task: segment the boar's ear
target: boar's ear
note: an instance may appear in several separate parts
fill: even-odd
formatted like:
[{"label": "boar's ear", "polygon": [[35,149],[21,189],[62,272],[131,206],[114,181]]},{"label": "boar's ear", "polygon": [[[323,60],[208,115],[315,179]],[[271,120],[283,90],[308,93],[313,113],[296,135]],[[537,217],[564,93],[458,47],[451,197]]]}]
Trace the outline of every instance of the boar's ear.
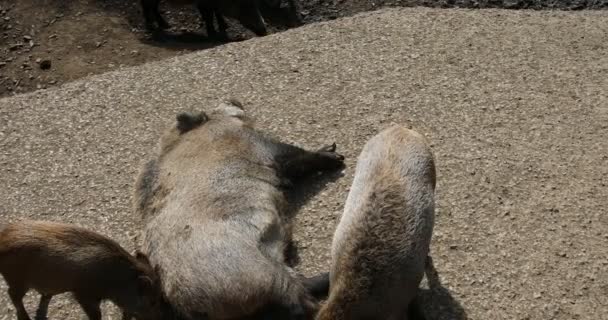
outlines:
[{"label": "boar's ear", "polygon": [[150,265],[150,262],[148,256],[144,253],[139,250],[136,250],[134,255],[137,261],[138,261],[147,265]]},{"label": "boar's ear", "polygon": [[228,100],[228,104],[229,103],[234,106],[244,111],[244,108],[242,103],[238,100],[234,98],[232,98]]},{"label": "boar's ear", "polygon": [[139,274],[137,278],[137,282],[138,288],[140,292],[151,292],[156,289],[156,283],[150,276],[142,274]]},{"label": "boar's ear", "polygon": [[208,120],[207,115],[203,112],[195,113],[187,112],[183,112],[176,115],[177,124],[176,126],[180,133],[184,133],[189,131],[201,125]]}]

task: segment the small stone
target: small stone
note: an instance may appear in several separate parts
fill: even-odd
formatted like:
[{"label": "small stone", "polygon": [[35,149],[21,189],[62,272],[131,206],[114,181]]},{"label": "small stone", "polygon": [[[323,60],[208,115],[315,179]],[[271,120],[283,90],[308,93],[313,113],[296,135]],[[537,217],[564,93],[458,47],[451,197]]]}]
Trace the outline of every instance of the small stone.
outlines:
[{"label": "small stone", "polygon": [[540,297],[542,296],[541,293],[537,292],[533,294],[533,297],[536,299],[542,298]]},{"label": "small stone", "polygon": [[39,64],[41,70],[46,70],[50,69],[52,65],[51,60],[47,59],[43,59],[45,60],[41,60]]},{"label": "small stone", "polygon": [[451,250],[456,250],[458,247],[458,245],[450,245],[449,248]]},{"label": "small stone", "polygon": [[23,36],[23,38],[25,41],[29,41],[32,40],[32,37],[28,35],[24,35],[26,36]]},{"label": "small stone", "polygon": [[7,63],[5,62],[0,62],[0,68],[4,67]]}]

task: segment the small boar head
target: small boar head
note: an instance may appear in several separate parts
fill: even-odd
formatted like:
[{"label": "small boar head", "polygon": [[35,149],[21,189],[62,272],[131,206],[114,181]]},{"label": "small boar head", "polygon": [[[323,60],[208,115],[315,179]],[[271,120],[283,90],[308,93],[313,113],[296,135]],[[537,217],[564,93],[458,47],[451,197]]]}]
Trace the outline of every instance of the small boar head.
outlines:
[{"label": "small boar head", "polygon": [[158,270],[152,267],[146,255],[140,251],[136,251],[135,256],[136,263],[135,280],[135,285],[130,288],[129,293],[133,296],[124,298],[123,312],[134,317],[139,320],[154,320],[161,319],[162,313],[162,291],[158,274]]}]

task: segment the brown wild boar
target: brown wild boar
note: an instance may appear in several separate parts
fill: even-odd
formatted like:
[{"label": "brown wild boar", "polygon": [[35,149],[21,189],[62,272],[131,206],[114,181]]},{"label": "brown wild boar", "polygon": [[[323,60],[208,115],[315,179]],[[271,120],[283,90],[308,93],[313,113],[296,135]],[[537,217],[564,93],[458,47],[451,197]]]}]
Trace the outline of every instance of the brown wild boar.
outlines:
[{"label": "brown wild boar", "polygon": [[[226,31],[228,26],[223,16],[231,17],[239,21],[245,27],[259,36],[263,36],[267,34],[266,26],[259,9],[257,0],[166,0],[173,5],[195,4],[206,27],[207,35],[212,38],[219,38],[213,23],[213,18],[216,18],[220,32],[219,37],[222,39],[227,39]],[[158,28],[163,29],[167,29],[170,27],[168,23],[161,15],[159,9],[160,0],[140,0],[146,27],[149,31],[154,31]]]},{"label": "brown wild boar", "polygon": [[123,310],[123,319],[129,319],[133,316],[139,319],[157,319],[160,314],[161,300],[161,293],[155,273],[145,255],[138,252],[134,257],[111,239],[77,226],[51,222],[23,220],[0,227],[0,271],[9,287],[8,294],[16,309],[18,320],[30,320],[22,301],[23,297],[32,288],[41,294],[41,305],[48,305],[53,295],[71,292],[90,320],[101,320],[100,305],[101,300],[110,300]]},{"label": "brown wild boar", "polygon": [[316,151],[310,151],[276,141],[255,130],[251,120],[245,114],[240,103],[233,101],[221,105],[209,113],[179,114],[175,125],[161,137],[158,154],[143,169],[136,183],[134,208],[143,217],[145,225],[143,250],[149,257],[152,265],[157,266],[166,298],[178,317],[184,319],[197,319],[206,316],[210,319],[311,319],[317,307],[316,297],[327,293],[329,278],[326,274],[304,280],[287,265],[285,250],[291,236],[284,189],[299,178],[313,175],[320,171],[334,170],[343,167],[343,157],[335,152],[335,144]]},{"label": "brown wild boar", "polygon": [[344,211],[333,238],[329,298],[321,307],[316,320],[397,320],[408,319],[408,311],[408,307],[416,296],[419,284],[424,274],[434,223],[435,166],[431,150],[421,135],[402,126],[393,126],[378,134],[366,143],[358,159],[354,180],[346,201]]}]

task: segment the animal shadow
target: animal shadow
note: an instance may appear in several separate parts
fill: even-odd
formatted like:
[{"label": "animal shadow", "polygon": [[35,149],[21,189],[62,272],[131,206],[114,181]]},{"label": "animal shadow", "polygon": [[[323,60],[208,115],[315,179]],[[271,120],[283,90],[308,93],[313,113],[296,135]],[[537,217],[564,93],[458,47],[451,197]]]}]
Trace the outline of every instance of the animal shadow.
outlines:
[{"label": "animal shadow", "polygon": [[[342,169],[331,172],[327,172],[313,176],[301,179],[292,187],[285,191],[286,198],[289,206],[288,211],[289,219],[293,220],[300,210],[304,206],[317,194],[322,190],[330,183],[335,181],[343,176]],[[293,266],[299,264],[300,260],[297,243],[292,240],[288,242],[288,245],[286,249],[286,260],[288,265]]]},{"label": "animal shadow", "polygon": [[[418,292],[417,301],[421,310],[424,315],[424,320],[466,320],[468,319],[465,311],[463,307],[452,295],[448,289],[442,286],[436,269],[430,256],[427,261],[426,272],[426,276],[429,289],[420,288]],[[414,319],[417,320],[423,320],[421,319]]]}]

